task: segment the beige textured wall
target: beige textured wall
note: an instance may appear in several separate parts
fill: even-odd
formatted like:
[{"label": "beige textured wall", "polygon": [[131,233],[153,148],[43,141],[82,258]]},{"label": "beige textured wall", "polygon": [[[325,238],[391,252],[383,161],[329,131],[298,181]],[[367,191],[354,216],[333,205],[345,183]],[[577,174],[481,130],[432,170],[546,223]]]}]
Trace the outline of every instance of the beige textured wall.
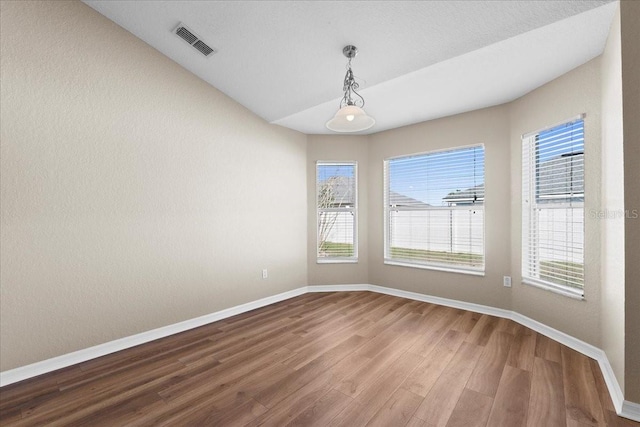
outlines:
[{"label": "beige textured wall", "polygon": [[[600,86],[600,58],[596,58],[509,104],[511,129],[511,269],[514,280],[512,309],[520,313],[596,346],[600,346],[600,235],[599,222],[587,213],[600,209],[601,165]],[[579,301],[521,283],[521,135],[559,123],[586,112],[585,126],[585,301]]]},{"label": "beige textured wall", "polygon": [[[509,309],[511,290],[502,286],[502,277],[509,274],[510,265],[509,210],[510,189],[509,184],[509,150],[508,112],[505,105],[471,112],[409,126],[376,134],[370,136],[369,212],[369,278],[374,284],[436,296]],[[383,264],[384,238],[383,231],[383,162],[386,158],[478,143],[485,144],[485,256],[486,272],[485,277]]]},{"label": "beige textured wall", "polygon": [[[308,284],[313,285],[348,284],[368,284],[368,236],[369,232],[368,223],[368,173],[369,169],[368,156],[368,136],[320,135],[308,135],[307,159],[308,223]],[[358,231],[358,264],[346,263],[318,264],[316,257],[317,234],[316,227],[316,164],[318,160],[325,161],[357,161]]]},{"label": "beige textured wall", "polygon": [[[1,2],[1,245],[0,370],[5,370],[191,318],[302,286],[307,282],[307,224],[306,135],[275,126],[271,126],[81,2]],[[269,279],[261,280],[261,268],[269,268]]]},{"label": "beige textured wall", "polygon": [[640,214],[640,95],[640,2],[623,0],[620,5],[621,23],[621,33],[624,135],[624,161],[625,207],[632,214],[625,222],[625,326],[625,400],[640,403],[640,219],[636,214]]},{"label": "beige textured wall", "polygon": [[[626,182],[640,182],[639,57],[640,2],[621,1],[621,43],[610,37],[605,55],[528,94],[513,103],[423,123],[368,136],[308,136],[268,124],[80,2],[1,2],[0,32],[0,179],[0,371],[12,368],[198,316],[307,284],[370,283],[514,310],[605,349],[629,400],[640,402],[640,219],[625,220],[625,311],[620,309],[620,285],[615,279],[615,256],[609,255],[610,233],[587,215],[587,301],[576,301],[520,284],[520,135],[586,112],[587,152],[587,210],[606,208],[620,203],[606,182],[617,183],[616,177],[607,174],[620,152],[605,149],[600,163],[601,139],[615,141],[620,131],[616,49],[621,49],[624,117],[624,175]],[[382,161],[388,157],[481,142],[486,146],[486,275],[482,277],[383,265]],[[315,160],[357,160],[359,171],[359,264],[317,265],[315,261]],[[623,204],[627,210],[640,209],[640,185],[626,185]],[[513,289],[502,288],[502,276],[513,274]],[[600,274],[601,238],[607,263]],[[269,280],[260,280],[260,269],[269,268]],[[287,206],[287,222],[282,224],[282,206]],[[624,311],[624,339],[619,325]]]},{"label": "beige textured wall", "polygon": [[[602,211],[601,196],[602,161],[601,148],[601,92],[606,91],[601,85],[601,58],[597,58],[559,78],[506,105],[471,112],[379,133],[369,136],[368,215],[369,260],[368,277],[369,283],[513,310],[597,346],[601,346],[603,333],[600,315],[603,295],[619,300],[620,287],[601,287],[601,253],[602,221],[589,213]],[[383,265],[383,162],[385,158],[481,142],[485,144],[487,194],[485,218],[486,275],[482,277],[387,265]],[[574,117],[585,112],[586,154],[586,234],[586,268],[585,301],[578,301],[521,283],[521,135]],[[350,157],[349,136],[337,147],[328,145],[329,137],[310,137],[309,153],[315,153],[309,160],[309,180],[313,177],[311,169],[316,157],[331,156],[341,159]],[[619,363],[625,348],[620,345],[620,304],[610,309],[607,327],[618,335],[607,336],[612,353],[617,361],[619,377],[625,369]],[[326,284],[337,278],[340,283],[361,283],[359,274],[348,275],[342,266],[322,266]],[[513,289],[502,287],[502,275],[513,275]],[[315,216],[310,223],[309,239],[315,238]],[[614,87],[609,95],[611,104],[617,102]],[[310,258],[309,270],[315,269],[315,258]],[[310,210],[315,205],[312,196],[309,200]],[[612,183],[620,185],[615,177],[609,177]],[[608,117],[615,122],[614,112]]]},{"label": "beige textured wall", "polygon": [[599,221],[601,228],[601,244],[600,257],[602,270],[601,291],[601,338],[602,348],[606,353],[620,386],[624,391],[625,309],[624,221],[624,187],[622,97],[620,15],[618,9],[612,23],[604,53],[601,58],[602,116],[602,214]]}]

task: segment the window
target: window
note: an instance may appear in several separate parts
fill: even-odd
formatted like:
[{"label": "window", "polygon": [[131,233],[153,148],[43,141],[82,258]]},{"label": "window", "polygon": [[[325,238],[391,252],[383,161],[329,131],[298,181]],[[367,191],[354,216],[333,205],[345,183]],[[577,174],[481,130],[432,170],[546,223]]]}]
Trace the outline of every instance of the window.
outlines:
[{"label": "window", "polygon": [[317,262],[357,262],[357,167],[356,162],[317,162],[316,167],[317,233]]},{"label": "window", "polygon": [[385,161],[385,263],[461,272],[482,273],[484,268],[484,147],[480,145],[449,150],[389,159]]},{"label": "window", "polygon": [[570,122],[541,131],[523,136],[522,215],[522,276],[525,283],[536,285],[568,295],[583,296],[584,274],[584,131],[583,117]]}]

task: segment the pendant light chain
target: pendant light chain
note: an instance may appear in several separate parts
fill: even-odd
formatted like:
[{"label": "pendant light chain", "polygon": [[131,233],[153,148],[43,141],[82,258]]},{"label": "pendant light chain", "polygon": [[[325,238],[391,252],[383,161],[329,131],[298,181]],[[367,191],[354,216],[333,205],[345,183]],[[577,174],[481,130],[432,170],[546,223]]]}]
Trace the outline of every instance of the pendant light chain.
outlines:
[{"label": "pendant light chain", "polygon": [[[351,64],[352,59],[351,56],[348,60],[347,71],[344,78],[343,87],[344,95],[341,101],[339,106],[340,108],[347,105],[355,105],[361,108],[363,108],[365,104],[364,98],[356,91],[359,89],[359,85],[356,81],[354,75],[352,71]],[[354,100],[353,95],[357,96],[358,99]]]},{"label": "pendant light chain", "polygon": [[356,81],[351,66],[352,59],[357,55],[358,51],[356,47],[352,45],[348,45],[343,48],[343,55],[348,58],[347,69],[343,82],[343,90],[344,94],[340,101],[339,109],[333,118],[326,123],[326,127],[330,130],[336,132],[356,132],[366,130],[375,125],[375,119],[367,114],[363,109],[365,102],[363,97],[358,93],[359,85]]}]

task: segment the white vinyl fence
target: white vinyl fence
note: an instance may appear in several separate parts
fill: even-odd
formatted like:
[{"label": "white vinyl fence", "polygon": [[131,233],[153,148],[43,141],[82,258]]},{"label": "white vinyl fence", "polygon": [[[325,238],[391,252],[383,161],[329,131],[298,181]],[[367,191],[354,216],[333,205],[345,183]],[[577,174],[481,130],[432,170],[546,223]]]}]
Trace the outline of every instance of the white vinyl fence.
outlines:
[{"label": "white vinyl fence", "polygon": [[[407,211],[391,211],[389,220],[393,223],[391,229],[395,231],[389,238],[390,247],[459,253],[483,254],[484,240],[484,209],[463,209],[459,208],[453,209],[442,209]],[[538,213],[540,220],[540,244],[538,256],[543,260],[561,260],[569,262],[582,262],[582,250],[559,253],[544,242],[561,241],[574,241],[576,248],[583,248],[583,233],[579,230],[584,227],[583,220],[578,221],[567,216],[573,215],[583,219],[582,209],[559,209],[540,209]],[[337,243],[352,243],[354,231],[351,213],[340,213],[338,219],[328,234],[327,241]]]},{"label": "white vinyl fence", "polygon": [[392,233],[389,237],[389,247],[456,253],[466,253],[482,255],[484,251],[483,209],[463,209],[457,208],[449,209],[439,209],[404,211],[391,211],[389,219]]}]

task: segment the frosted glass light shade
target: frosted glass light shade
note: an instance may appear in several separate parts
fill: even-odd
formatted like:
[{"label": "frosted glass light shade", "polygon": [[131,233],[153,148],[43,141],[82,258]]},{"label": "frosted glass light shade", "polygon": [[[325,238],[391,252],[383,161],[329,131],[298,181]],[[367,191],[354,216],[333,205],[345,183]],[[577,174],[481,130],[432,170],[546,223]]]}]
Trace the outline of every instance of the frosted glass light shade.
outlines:
[{"label": "frosted glass light shade", "polygon": [[354,105],[348,105],[339,109],[333,118],[326,123],[326,127],[331,130],[337,132],[355,132],[365,130],[371,128],[375,123],[375,119],[367,115],[363,109]]}]

